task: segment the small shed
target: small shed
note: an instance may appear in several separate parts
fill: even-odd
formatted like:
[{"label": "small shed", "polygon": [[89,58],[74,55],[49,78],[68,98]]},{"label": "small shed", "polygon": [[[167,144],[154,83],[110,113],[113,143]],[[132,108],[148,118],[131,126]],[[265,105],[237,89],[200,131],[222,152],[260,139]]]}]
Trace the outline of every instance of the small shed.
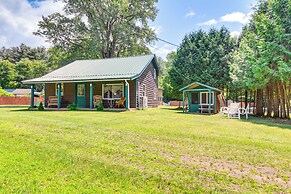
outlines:
[{"label": "small shed", "polygon": [[[194,82],[178,90],[183,92],[183,111],[184,113],[187,109],[189,112],[196,113],[207,113],[209,114],[214,113],[214,114],[218,112],[220,108],[220,103],[216,103],[220,101],[220,99],[222,91],[218,89],[198,82]],[[188,101],[188,107],[184,106],[186,101]]]}]

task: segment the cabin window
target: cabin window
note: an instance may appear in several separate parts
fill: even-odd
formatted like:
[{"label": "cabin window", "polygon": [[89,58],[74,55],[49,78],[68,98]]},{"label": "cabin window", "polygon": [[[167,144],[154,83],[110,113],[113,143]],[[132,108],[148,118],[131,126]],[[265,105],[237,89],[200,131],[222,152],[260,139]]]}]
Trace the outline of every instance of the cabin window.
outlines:
[{"label": "cabin window", "polygon": [[117,84],[102,84],[102,95],[103,99],[122,99],[120,98],[124,97],[124,85],[123,83],[119,83]]},{"label": "cabin window", "polygon": [[[64,94],[64,85],[65,84],[61,83],[61,96],[65,95]],[[58,84],[55,84],[55,96],[58,96]]]},{"label": "cabin window", "polygon": [[[209,98],[209,92],[201,92],[200,95],[200,104],[207,104],[208,106],[209,102],[208,100]],[[211,95],[211,100],[210,104],[213,105],[214,99],[214,92],[212,92]]]},{"label": "cabin window", "polygon": [[192,104],[198,104],[198,93],[192,93]]},{"label": "cabin window", "polygon": [[146,84],[143,84],[142,87],[142,96],[146,96]]},{"label": "cabin window", "polygon": [[154,79],[156,79],[156,75],[157,73],[155,67],[154,69]]}]

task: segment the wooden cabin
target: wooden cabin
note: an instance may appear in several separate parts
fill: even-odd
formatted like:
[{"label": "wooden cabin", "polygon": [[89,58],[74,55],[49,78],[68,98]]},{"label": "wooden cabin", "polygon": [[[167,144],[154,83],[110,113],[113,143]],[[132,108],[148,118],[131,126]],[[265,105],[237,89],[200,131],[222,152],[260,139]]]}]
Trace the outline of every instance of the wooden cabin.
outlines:
[{"label": "wooden cabin", "polygon": [[[147,55],[145,56],[141,56],[118,58],[87,60],[78,60],[71,63],[50,73],[39,78],[23,81],[23,83],[31,85],[31,94],[33,95],[35,84],[44,84],[45,88],[45,107],[51,106],[55,106],[55,108],[65,108],[70,104],[76,104],[78,108],[94,108],[94,96],[100,98],[105,108],[116,108],[117,103],[121,100],[125,99],[125,103],[124,108],[128,109],[133,108],[141,109],[147,107],[158,107],[158,79],[159,71],[157,61],[155,55]],[[31,107],[33,107],[33,102],[31,102]]]}]

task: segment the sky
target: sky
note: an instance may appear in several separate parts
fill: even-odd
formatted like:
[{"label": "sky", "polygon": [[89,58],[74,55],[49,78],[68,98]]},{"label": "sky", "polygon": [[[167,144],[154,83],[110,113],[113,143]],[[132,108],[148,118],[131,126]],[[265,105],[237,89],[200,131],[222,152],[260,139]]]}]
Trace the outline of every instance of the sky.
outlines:
[{"label": "sky", "polygon": [[[237,36],[241,32],[243,25],[246,25],[249,21],[250,16],[252,12],[252,8],[255,4],[256,0],[159,0],[157,4],[159,11],[155,21],[150,22],[150,26],[155,30],[157,37],[172,43],[176,45],[180,45],[185,35],[197,30],[202,29],[206,31],[213,27],[218,28],[224,26],[228,28],[233,36]],[[42,16],[46,16],[55,12],[62,12],[63,4],[61,1],[47,0],[0,0],[0,47],[5,47],[18,46],[22,43],[32,47],[41,46],[49,47],[50,45],[44,38],[33,35],[33,32],[38,29],[37,24],[42,18]],[[158,56],[165,58],[168,53],[177,49],[177,47],[161,41],[157,41],[149,46],[150,50]]]}]

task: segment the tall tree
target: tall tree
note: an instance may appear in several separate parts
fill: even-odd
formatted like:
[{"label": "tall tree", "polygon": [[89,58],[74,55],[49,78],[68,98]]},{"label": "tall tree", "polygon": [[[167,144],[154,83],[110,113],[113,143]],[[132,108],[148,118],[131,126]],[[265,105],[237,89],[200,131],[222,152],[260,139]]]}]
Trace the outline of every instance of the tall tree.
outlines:
[{"label": "tall tree", "polygon": [[180,93],[174,90],[172,85],[170,77],[169,72],[173,65],[173,61],[175,60],[176,56],[176,52],[173,51],[167,55],[166,60],[164,63],[163,74],[163,75],[160,79],[159,77],[160,84],[163,89],[163,93],[164,101],[168,101],[174,99],[178,99],[180,95]]},{"label": "tall tree", "polygon": [[210,85],[214,87],[223,88],[230,82],[228,61],[230,60],[229,55],[234,48],[235,44],[235,40],[230,36],[230,32],[224,26],[218,30],[213,28],[209,32],[205,32],[201,30],[196,31],[189,34],[185,36],[174,60],[172,68],[169,71],[169,73],[171,84],[174,90],[177,91],[184,86],[190,83],[195,81]]},{"label": "tall tree", "polygon": [[154,20],[157,14],[158,9],[154,6],[157,0],[144,0],[142,1],[130,0],[62,0],[65,4],[64,10],[65,14],[55,13],[46,17],[43,17],[43,20],[39,22],[39,30],[34,34],[46,37],[48,41],[52,42],[54,45],[67,50],[72,50],[86,53],[86,58],[110,58],[120,56],[138,54],[140,54],[135,52],[138,50],[142,53],[149,52],[145,44],[152,41],[155,39],[155,34],[148,24],[149,20]]},{"label": "tall tree", "polygon": [[35,78],[42,76],[48,72],[47,66],[45,65],[43,61],[35,60],[30,60],[27,58],[23,59],[15,64],[15,69],[16,77],[15,75],[16,86],[21,88],[24,87],[28,87],[24,85],[23,86],[22,81],[25,80]]},{"label": "tall tree", "polygon": [[48,55],[45,48],[43,47],[38,47],[32,48],[24,44],[22,44],[19,46],[7,48],[3,47],[0,50],[0,60],[7,60],[11,62],[12,63],[16,63],[20,61],[22,59],[27,58],[31,60],[46,60],[48,57]]},{"label": "tall tree", "polygon": [[234,53],[233,63],[231,65],[232,75],[242,87],[249,89],[257,89],[258,98],[257,109],[257,114],[263,115],[262,108],[263,89],[265,92],[265,97],[267,105],[267,116],[272,117],[270,116],[285,118],[289,118],[290,114],[290,99],[291,69],[290,28],[290,19],[291,17],[290,0],[274,0],[264,1],[260,0],[256,10],[252,17],[250,24],[244,28],[243,36],[240,39],[238,51]]},{"label": "tall tree", "polygon": [[0,60],[0,87],[5,88],[13,87],[13,82],[15,74],[14,68],[13,64],[6,60]]}]

